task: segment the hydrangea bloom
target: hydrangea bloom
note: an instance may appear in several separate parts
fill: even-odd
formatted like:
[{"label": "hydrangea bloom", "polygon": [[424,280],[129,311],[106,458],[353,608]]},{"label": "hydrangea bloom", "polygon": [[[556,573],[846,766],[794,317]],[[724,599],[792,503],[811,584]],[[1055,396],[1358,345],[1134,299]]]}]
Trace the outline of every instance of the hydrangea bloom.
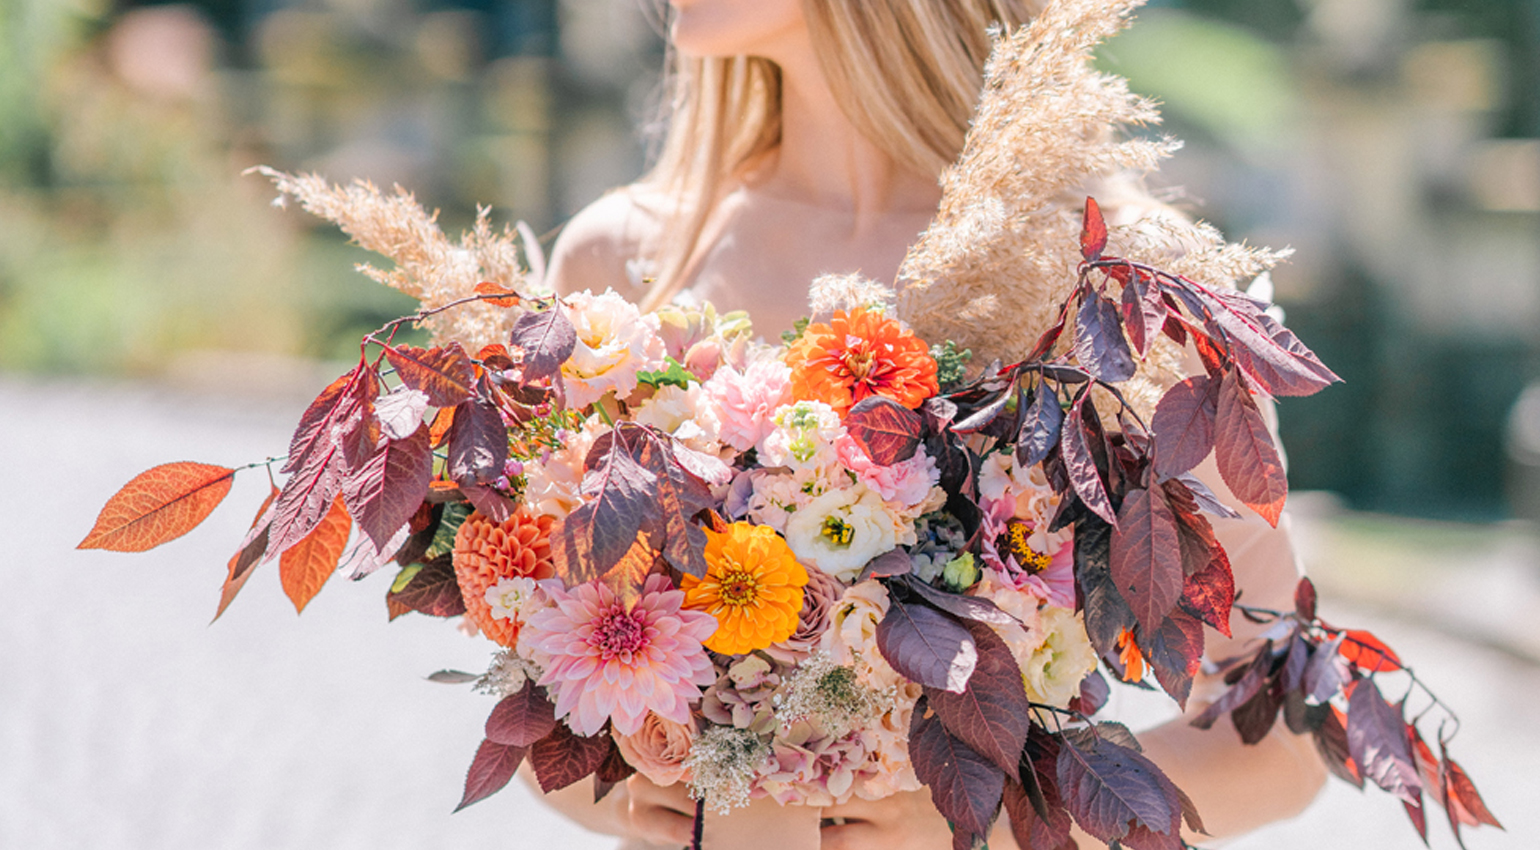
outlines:
[{"label": "hydrangea bloom", "polygon": [[525,626],[524,641],[545,671],[538,683],[546,687],[555,704],[555,713],[580,735],[595,735],[610,718],[615,732],[628,736],[639,731],[649,709],[661,717],[684,725],[690,722],[689,704],[700,698],[700,688],[713,683],[717,677],[702,645],[717,626],[710,614],[682,609],[684,592],[673,589],[667,576],[653,575],[647,579],[641,597],[629,612],[609,588],[596,580],[565,591],[556,579],[541,585],[554,607],[537,612]]}]

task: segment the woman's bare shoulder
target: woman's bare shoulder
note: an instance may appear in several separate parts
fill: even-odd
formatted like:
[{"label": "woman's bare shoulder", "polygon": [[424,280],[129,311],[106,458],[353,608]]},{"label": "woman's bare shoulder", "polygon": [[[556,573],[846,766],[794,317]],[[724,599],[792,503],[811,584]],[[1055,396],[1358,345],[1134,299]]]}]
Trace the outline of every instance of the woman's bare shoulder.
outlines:
[{"label": "woman's bare shoulder", "polygon": [[634,184],[610,192],[578,212],[563,228],[552,249],[547,277],[552,289],[560,293],[611,288],[629,296],[639,296],[645,289],[644,279],[652,273],[648,266],[651,257],[655,256],[664,221],[667,199],[662,193],[642,185]]}]

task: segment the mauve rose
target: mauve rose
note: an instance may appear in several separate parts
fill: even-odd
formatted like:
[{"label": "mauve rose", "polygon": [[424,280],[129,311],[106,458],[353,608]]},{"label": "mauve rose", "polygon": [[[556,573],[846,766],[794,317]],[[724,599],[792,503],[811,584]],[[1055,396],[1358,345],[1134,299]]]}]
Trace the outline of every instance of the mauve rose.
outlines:
[{"label": "mauve rose", "polygon": [[682,764],[689,752],[696,733],[695,728],[671,721],[649,712],[638,731],[631,735],[613,734],[623,758],[646,778],[660,786],[668,786],[689,779],[689,771]]},{"label": "mauve rose", "polygon": [[809,568],[807,572],[809,580],[803,589],[803,606],[799,614],[798,627],[788,639],[771,645],[764,651],[779,662],[793,665],[799,663],[819,646],[821,635],[828,627],[833,607],[844,593],[844,585],[816,568]]}]

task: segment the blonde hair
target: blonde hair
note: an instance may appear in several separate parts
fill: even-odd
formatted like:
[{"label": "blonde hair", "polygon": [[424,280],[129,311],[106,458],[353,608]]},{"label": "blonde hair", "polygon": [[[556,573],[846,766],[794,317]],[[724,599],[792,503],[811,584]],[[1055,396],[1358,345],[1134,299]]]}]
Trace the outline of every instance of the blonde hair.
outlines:
[{"label": "blonde hair", "polygon": [[[982,85],[983,68],[991,47],[989,28],[1013,29],[1027,22],[1042,4],[1036,0],[803,0],[804,14],[824,74],[843,113],[859,131],[895,161],[915,173],[935,177],[958,156]],[[673,297],[691,273],[710,214],[727,187],[779,144],[781,131],[781,71],[774,63],[760,57],[688,58],[671,51],[668,72],[668,131],[655,166],[640,182],[670,198],[663,238],[658,248],[656,279],[643,302],[644,309],[654,309]]]}]

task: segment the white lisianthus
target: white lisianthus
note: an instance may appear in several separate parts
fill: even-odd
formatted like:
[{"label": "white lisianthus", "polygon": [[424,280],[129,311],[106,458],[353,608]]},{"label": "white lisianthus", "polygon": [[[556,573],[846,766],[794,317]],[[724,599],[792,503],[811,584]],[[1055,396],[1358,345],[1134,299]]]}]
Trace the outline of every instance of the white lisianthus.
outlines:
[{"label": "white lisianthus", "polygon": [[773,418],[774,427],[759,444],[759,462],[766,467],[785,466],[797,470],[819,470],[837,467],[839,458],[835,443],[844,433],[839,416],[829,405],[814,401],[802,401],[778,408]]},{"label": "white lisianthus", "polygon": [[848,489],[831,490],[817,497],[791,515],[786,523],[785,535],[789,546],[798,559],[817,568],[843,582],[852,582],[870,560],[894,548],[898,543],[900,523],[892,515],[878,493],[858,484]]},{"label": "white lisianthus", "polygon": [[1084,627],[1080,614],[1058,606],[1046,606],[1039,611],[1039,624],[1047,637],[1022,668],[1028,695],[1034,701],[1064,708],[1078,694],[1080,681],[1097,666],[1097,657]]},{"label": "white lisianthus", "polygon": [[611,290],[597,296],[586,290],[563,298],[576,333],[574,352],[562,366],[568,407],[582,409],[612,389],[619,398],[628,395],[637,387],[637,371],[653,367],[662,359],[664,348],[656,333],[656,318],[640,314],[639,308]]},{"label": "white lisianthus", "polygon": [[686,390],[672,384],[659,387],[655,393],[632,411],[630,418],[637,424],[648,425],[671,435],[690,448],[713,455],[719,452],[717,416],[708,396],[702,391],[702,384],[691,382]]}]

